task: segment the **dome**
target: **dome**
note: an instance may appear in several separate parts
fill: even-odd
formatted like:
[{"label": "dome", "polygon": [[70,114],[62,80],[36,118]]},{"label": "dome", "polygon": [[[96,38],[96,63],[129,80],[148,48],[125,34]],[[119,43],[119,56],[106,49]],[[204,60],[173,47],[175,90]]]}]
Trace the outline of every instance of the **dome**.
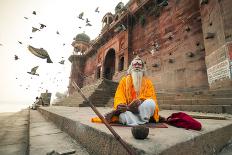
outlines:
[{"label": "dome", "polygon": [[90,37],[84,33],[80,33],[82,34],[77,34],[75,38],[73,39],[76,41],[82,41],[88,43],[90,42]]}]

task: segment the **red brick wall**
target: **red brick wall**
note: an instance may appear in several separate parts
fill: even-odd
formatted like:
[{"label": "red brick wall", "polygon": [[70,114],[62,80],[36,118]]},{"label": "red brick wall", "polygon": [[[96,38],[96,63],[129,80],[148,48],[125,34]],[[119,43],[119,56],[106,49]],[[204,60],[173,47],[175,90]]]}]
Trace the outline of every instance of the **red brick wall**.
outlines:
[{"label": "red brick wall", "polygon": [[[232,0],[211,0],[206,4],[200,5],[198,0],[170,0],[168,6],[162,8],[159,18],[152,14],[143,7],[138,10],[138,6],[135,1],[131,3],[131,7],[129,9],[132,13],[135,22],[129,35],[127,30],[114,36],[101,46],[94,55],[86,58],[85,64],[82,72],[89,77],[85,79],[84,84],[88,84],[94,82],[96,79],[95,73],[98,67],[100,66],[104,67],[105,56],[110,49],[115,49],[115,74],[113,78],[114,81],[119,81],[122,76],[126,73],[127,68],[131,61],[137,54],[143,58],[146,62],[147,70],[147,74],[152,80],[155,85],[157,90],[172,91],[189,91],[197,89],[204,89],[209,87],[207,73],[207,68],[211,67],[220,62],[224,59],[230,56],[228,48],[229,42],[232,41],[232,16],[231,12]],[[124,70],[119,72],[118,71],[119,58],[123,55],[124,57]],[[145,16],[146,23],[143,27],[139,22],[139,16],[141,15]],[[160,47],[152,55],[151,49],[157,42]],[[215,33],[215,38],[206,39],[207,33]],[[130,34],[131,44],[131,49],[128,49],[128,37]],[[146,0],[142,0],[144,3]]]},{"label": "red brick wall", "polygon": [[[204,58],[204,47],[201,21],[199,20],[200,18],[199,2],[190,0],[183,0],[181,1],[169,1],[169,5],[161,11],[161,16],[157,18],[153,16],[146,17],[146,23],[143,28],[139,22],[136,23],[132,32],[132,51],[133,51],[143,57],[147,64],[147,71],[153,82],[158,90],[189,90],[199,88],[208,87],[206,68]],[[160,47],[153,55],[148,51],[154,41],[158,43]],[[188,57],[186,54],[191,51],[194,55],[193,57]],[[188,26],[190,29],[189,33],[184,29]],[[175,61],[173,63],[169,63],[169,59],[173,59]],[[159,66],[157,67],[152,67],[156,62]],[[170,35],[172,38],[168,39]],[[197,42],[199,45],[197,46]]]}]

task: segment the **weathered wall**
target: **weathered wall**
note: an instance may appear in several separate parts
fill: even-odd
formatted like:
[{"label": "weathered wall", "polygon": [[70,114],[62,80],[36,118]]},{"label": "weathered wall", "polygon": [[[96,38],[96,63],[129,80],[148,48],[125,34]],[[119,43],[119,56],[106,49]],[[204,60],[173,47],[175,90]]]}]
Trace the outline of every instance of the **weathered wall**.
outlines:
[{"label": "weathered wall", "polygon": [[[145,11],[144,16],[146,16],[146,22],[144,26],[137,22],[132,31],[132,51],[133,51],[143,57],[147,65],[148,74],[152,79],[158,90],[190,90],[194,89],[207,88],[208,86],[206,70],[204,59],[205,51],[204,53],[203,37],[200,18],[199,1],[184,0],[180,1],[169,1],[169,5],[161,10],[161,17],[147,16]],[[159,49],[152,54],[151,53],[151,48],[154,43],[158,43]],[[188,26],[190,30],[186,30]],[[192,52],[193,56],[189,56]]]},{"label": "weathered wall", "polygon": [[[97,79],[97,71],[101,70],[100,77],[104,77],[103,73],[105,68],[104,64],[107,53],[112,49],[115,51],[115,73],[112,80],[119,81],[126,71],[132,59],[137,55],[141,56],[146,62],[148,76],[150,76],[158,91],[188,91],[208,89],[232,88],[231,75],[232,65],[232,14],[230,10],[232,5],[232,0],[209,0],[207,4],[200,4],[199,0],[169,0],[168,6],[163,7],[159,10],[154,11],[153,0],[141,0],[140,4],[135,0],[130,2],[129,9],[130,13],[127,17],[127,30],[116,34],[110,27],[116,23],[113,23],[107,27],[109,32],[107,35],[103,34],[104,39],[110,39],[100,47],[97,52],[90,56],[86,56],[83,68],[81,70],[86,77],[82,83],[85,85],[92,83]],[[124,56],[124,69],[119,71],[119,59]],[[144,16],[145,24],[141,24],[141,16]],[[160,12],[160,16],[156,15]]]},{"label": "weathered wall", "polygon": [[[206,4],[201,4],[202,27],[204,34],[204,41],[206,52],[206,62],[209,84],[211,89],[224,89],[232,87],[231,78],[231,65],[230,51],[232,36],[232,16],[231,12],[232,2],[231,0],[211,0]],[[209,33],[211,33],[211,37],[209,37]]]},{"label": "weathered wall", "polygon": [[69,94],[71,94],[75,91],[72,85],[73,80],[77,85],[81,87],[83,86],[84,76],[83,72],[84,58],[83,56],[73,55],[70,58],[71,63],[72,61],[71,70],[70,77],[68,89]]},{"label": "weathered wall", "polygon": [[[86,58],[86,61],[85,66],[83,72],[86,76],[91,76],[84,80],[84,85],[87,84],[94,82],[97,78],[96,75],[97,69],[95,68],[100,67],[102,72],[104,69],[104,65],[105,57],[110,49],[114,49],[115,51],[115,59],[116,57],[115,64],[115,75],[114,80],[116,81],[120,79],[121,77],[119,73],[118,68],[119,58],[122,56],[124,56],[124,70],[126,70],[128,65],[127,47],[128,43],[128,38],[127,31],[122,31],[124,32],[121,32],[112,38],[105,44],[98,49],[97,53],[91,56]],[[103,76],[101,72],[101,77]]]}]

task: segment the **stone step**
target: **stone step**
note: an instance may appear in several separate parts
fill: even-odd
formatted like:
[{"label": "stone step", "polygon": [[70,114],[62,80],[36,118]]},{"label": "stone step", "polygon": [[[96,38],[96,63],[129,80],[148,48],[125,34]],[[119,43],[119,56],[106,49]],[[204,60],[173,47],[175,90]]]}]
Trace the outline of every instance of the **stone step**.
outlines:
[{"label": "stone step", "polygon": [[[202,154],[206,155],[217,154],[232,138],[232,115],[216,114],[208,114],[189,112],[185,112],[194,115],[202,115],[218,117],[222,117],[226,120],[208,119],[197,119],[202,125],[202,130],[200,131],[188,130],[167,125],[169,128],[150,128],[148,138],[144,140],[138,140],[134,139],[131,133],[131,127],[119,127],[113,126],[113,128],[133,151],[134,150],[138,155],[146,154],[165,155],[175,155],[186,154],[191,155]],[[61,130],[66,132],[74,139],[78,141],[87,149],[90,154],[99,155],[106,155],[104,154],[116,155],[121,154],[126,155],[128,154],[119,142],[117,141],[104,124],[94,123],[90,122],[91,118],[96,116],[90,108],[84,107],[61,107],[56,106],[54,107],[42,107],[38,109],[44,116],[54,122]],[[170,110],[159,111],[162,116],[167,117],[176,111]],[[102,114],[109,112],[111,108],[99,108],[98,109]]]},{"label": "stone step", "polygon": [[221,91],[217,90],[219,91],[205,91],[189,92],[182,92],[170,93],[168,92],[164,93],[160,93],[158,92],[157,94],[157,98],[162,99],[175,99],[192,98],[232,98],[232,91],[230,90],[219,90]]},{"label": "stone step", "polygon": [[[96,82],[96,83],[83,87],[82,90],[83,94],[97,106],[104,106],[108,103],[109,99],[113,97],[115,93],[116,88],[118,84],[109,80],[101,79]],[[77,91],[62,101],[54,105],[63,106],[85,106],[85,104],[83,104],[84,100],[80,94]]]},{"label": "stone step", "polygon": [[64,153],[68,154],[68,152],[75,152],[71,154],[73,155],[87,155],[89,154],[84,147],[80,145],[80,143],[71,138],[68,134],[62,131],[52,122],[45,119],[39,112],[35,110],[31,110],[30,113],[30,149],[29,154],[32,155],[45,155],[54,151],[58,152],[60,154]]},{"label": "stone step", "polygon": [[189,105],[194,104],[203,105],[201,104],[206,105],[206,104],[213,105],[221,105],[219,104],[224,105],[232,105],[232,99],[228,98],[217,98],[213,99],[180,99],[166,100],[158,99],[158,103],[161,104],[166,104],[181,105],[185,104]]},{"label": "stone step", "polygon": [[181,105],[165,104],[159,104],[159,108],[165,110],[176,110],[187,111],[200,112],[217,113],[225,113],[232,114],[232,105],[187,105],[183,104]]}]

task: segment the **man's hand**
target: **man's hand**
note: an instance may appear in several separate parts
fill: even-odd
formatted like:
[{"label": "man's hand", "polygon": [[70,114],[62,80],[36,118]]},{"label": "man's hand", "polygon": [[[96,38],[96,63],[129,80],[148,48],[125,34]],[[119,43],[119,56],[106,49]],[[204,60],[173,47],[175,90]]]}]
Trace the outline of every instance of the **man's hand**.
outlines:
[{"label": "man's hand", "polygon": [[117,106],[117,110],[121,113],[126,112],[128,108],[126,104],[120,104]]},{"label": "man's hand", "polygon": [[133,113],[139,113],[138,109],[139,105],[143,102],[141,100],[137,99],[135,100],[134,100],[129,104],[128,109],[130,111]]},{"label": "man's hand", "polygon": [[114,110],[110,111],[110,112],[105,114],[104,116],[108,123],[112,122],[111,121],[111,119],[115,114],[115,110]]}]

